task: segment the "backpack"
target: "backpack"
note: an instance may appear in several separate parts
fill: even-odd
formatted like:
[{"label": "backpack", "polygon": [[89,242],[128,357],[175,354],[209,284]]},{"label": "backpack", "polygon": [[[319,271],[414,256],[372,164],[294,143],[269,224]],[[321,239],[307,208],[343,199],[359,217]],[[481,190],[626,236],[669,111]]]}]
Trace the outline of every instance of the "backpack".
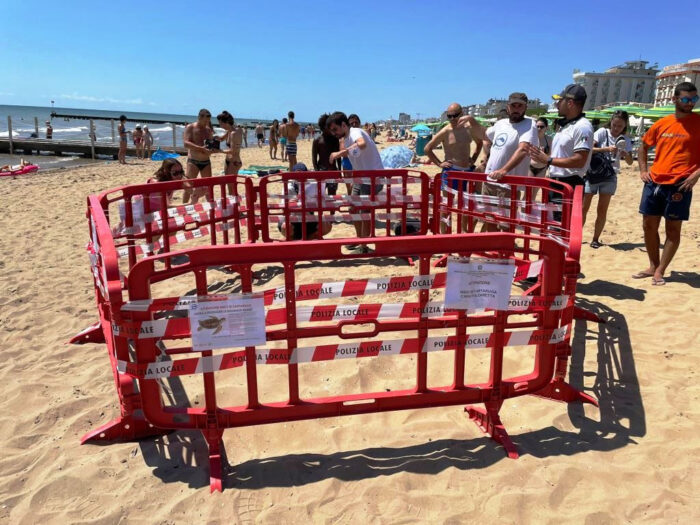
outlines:
[{"label": "backpack", "polygon": [[[603,182],[607,180],[610,180],[616,176],[614,165],[608,153],[601,152],[597,152],[592,154],[590,165],[585,178],[592,184]],[[609,131],[606,131],[606,141],[608,146],[610,146],[610,136]]]}]

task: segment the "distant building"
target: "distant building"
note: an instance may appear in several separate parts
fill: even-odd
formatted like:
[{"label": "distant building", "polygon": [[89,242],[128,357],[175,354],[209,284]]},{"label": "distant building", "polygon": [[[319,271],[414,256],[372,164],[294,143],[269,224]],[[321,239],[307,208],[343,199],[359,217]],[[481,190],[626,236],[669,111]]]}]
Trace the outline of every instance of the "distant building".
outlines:
[{"label": "distant building", "polygon": [[[484,104],[477,104],[466,106],[464,106],[465,113],[478,117],[482,117],[486,118],[495,117],[507,107],[507,99],[490,99]],[[539,98],[530,99],[528,103],[528,110],[534,110],[540,112],[546,112],[548,107],[546,104],[542,104]]]},{"label": "distant building", "polygon": [[611,104],[642,103],[651,103],[654,99],[656,76],[659,71],[657,65],[647,68],[648,61],[628,61],[621,65],[615,66],[602,73],[574,70],[573,77],[574,83],[582,85],[586,90],[588,97],[583,110]]},{"label": "distant building", "polygon": [[410,124],[411,120],[410,114],[403,113],[399,113],[398,120],[399,124],[405,125]]},{"label": "distant building", "polygon": [[700,58],[690,60],[686,63],[667,66],[662,69],[658,74],[656,78],[656,94],[654,100],[654,106],[660,106],[672,104],[672,98],[675,86],[682,82],[691,82],[697,86],[700,81]]}]

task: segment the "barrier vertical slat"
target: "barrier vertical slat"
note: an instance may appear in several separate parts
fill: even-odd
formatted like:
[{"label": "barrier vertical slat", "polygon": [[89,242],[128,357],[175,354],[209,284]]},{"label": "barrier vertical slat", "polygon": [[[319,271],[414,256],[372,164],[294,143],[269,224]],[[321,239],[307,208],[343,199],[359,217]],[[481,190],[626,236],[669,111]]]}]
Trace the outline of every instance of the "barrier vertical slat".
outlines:
[{"label": "barrier vertical slat", "polygon": [[[420,352],[417,357],[417,381],[416,388],[417,392],[423,392],[427,391],[427,367],[428,355],[424,352]],[[423,348],[428,335],[427,318],[422,315],[419,323],[418,344],[419,348]],[[430,259],[422,254],[419,259],[419,275],[428,275],[430,272]],[[419,303],[421,311],[425,308],[429,300],[429,290],[426,288],[419,290]]]},{"label": "barrier vertical slat", "polygon": [[[287,348],[290,349],[296,348],[297,344],[296,296],[295,291],[295,267],[294,263],[285,262],[283,265],[285,273],[285,300],[287,311],[287,327],[288,331],[287,342]],[[296,404],[300,402],[299,393],[298,364],[288,364],[288,370],[289,400],[289,404]]]},{"label": "barrier vertical slat", "polygon": [[[257,364],[254,345],[245,348],[246,354],[246,375],[247,379],[248,409],[254,409],[260,406],[259,400],[257,374]],[[252,293],[252,269],[250,265],[243,265],[239,270],[241,281],[241,293]]]}]

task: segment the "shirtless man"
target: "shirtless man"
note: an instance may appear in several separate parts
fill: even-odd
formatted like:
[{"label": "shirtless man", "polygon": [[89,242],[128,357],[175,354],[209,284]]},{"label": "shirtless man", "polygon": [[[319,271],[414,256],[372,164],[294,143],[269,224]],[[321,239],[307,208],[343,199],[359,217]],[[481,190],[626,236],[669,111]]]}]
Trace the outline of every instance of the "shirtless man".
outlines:
[{"label": "shirtless man", "polygon": [[[484,129],[471,115],[464,115],[461,105],[453,102],[447,109],[448,125],[438,131],[425,147],[425,153],[434,164],[442,168],[442,180],[443,196],[447,196],[447,171],[458,171],[469,172],[474,171],[475,163],[483,146],[485,135]],[[433,151],[441,143],[443,147],[444,160],[440,161]],[[471,152],[471,142],[476,140],[476,146],[473,156]],[[452,181],[452,189],[459,189],[457,181]],[[441,221],[441,231],[446,230],[446,225]]]},{"label": "shirtless man", "polygon": [[[211,113],[206,108],[199,111],[197,122],[187,125],[184,134],[184,144],[188,151],[188,155],[186,173],[185,177],[188,179],[195,179],[199,173],[203,177],[211,177],[212,174],[210,156],[212,151],[205,147],[205,141],[213,139],[213,130],[211,126]],[[187,204],[191,197],[191,204],[195,204],[203,193],[201,190],[193,190],[190,188],[185,188],[183,198],[183,203]]]},{"label": "shirtless man", "polygon": [[256,127],[255,128],[255,132],[258,145],[259,148],[262,148],[264,144],[265,138],[264,133],[264,129],[261,123],[258,123]]},{"label": "shirtless man", "polygon": [[286,147],[287,141],[286,127],[288,122],[287,118],[283,118],[282,123],[279,127],[279,140],[282,158],[281,161],[286,161],[287,159]]},{"label": "shirtless man", "polygon": [[300,132],[300,125],[294,121],[295,115],[293,111],[289,111],[288,114],[289,121],[285,126],[285,133],[287,140],[286,148],[289,164],[289,170],[291,171],[293,167],[297,162],[297,138]]}]

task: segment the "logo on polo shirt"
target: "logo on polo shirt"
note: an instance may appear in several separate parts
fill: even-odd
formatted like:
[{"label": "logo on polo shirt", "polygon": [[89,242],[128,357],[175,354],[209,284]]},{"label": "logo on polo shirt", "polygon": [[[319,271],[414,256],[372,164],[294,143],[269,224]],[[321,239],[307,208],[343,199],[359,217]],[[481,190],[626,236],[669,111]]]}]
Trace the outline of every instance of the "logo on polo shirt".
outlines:
[{"label": "logo on polo shirt", "polygon": [[493,144],[497,147],[501,147],[506,144],[507,138],[507,133],[500,133],[495,139]]}]

